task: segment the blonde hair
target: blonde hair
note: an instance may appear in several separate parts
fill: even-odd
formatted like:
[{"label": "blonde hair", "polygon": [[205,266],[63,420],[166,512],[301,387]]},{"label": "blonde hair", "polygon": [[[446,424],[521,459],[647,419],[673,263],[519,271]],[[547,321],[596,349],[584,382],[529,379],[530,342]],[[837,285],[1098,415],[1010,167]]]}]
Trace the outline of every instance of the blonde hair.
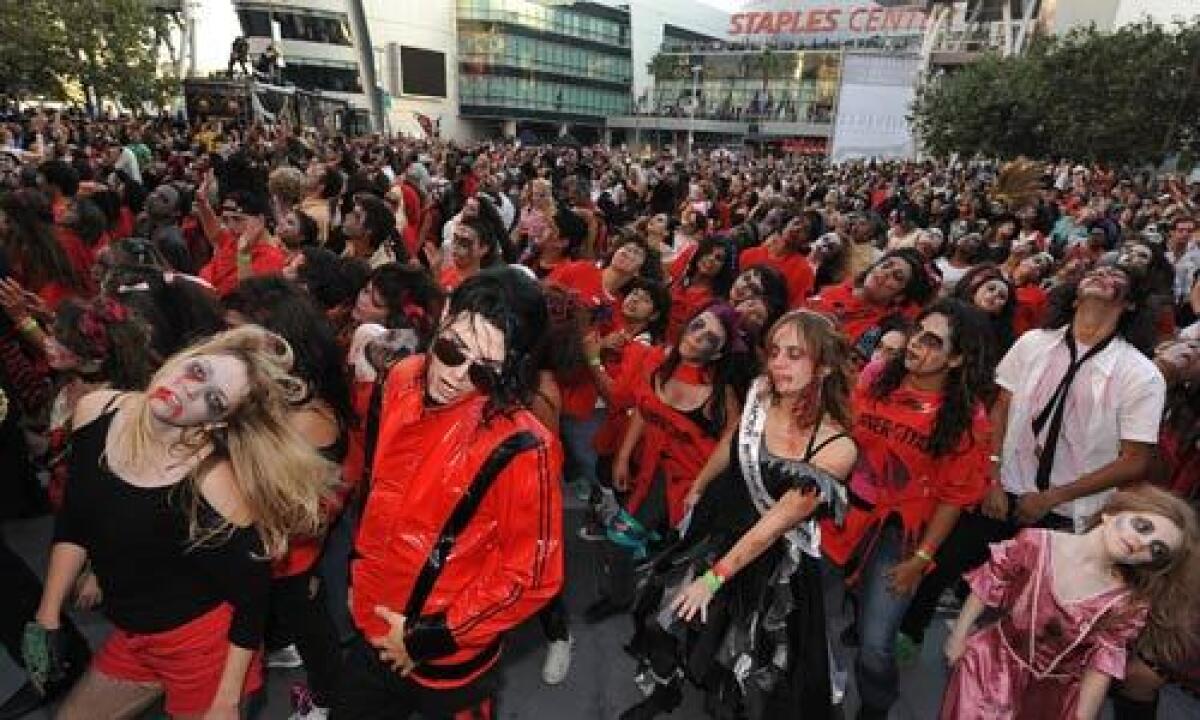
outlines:
[{"label": "blonde hair", "polygon": [[[291,406],[307,397],[308,390],[303,382],[290,374],[294,354],[284,339],[257,326],[247,325],[211,336],[172,356],[154,375],[148,387],[156,387],[175,375],[186,361],[204,355],[227,355],[241,360],[247,372],[249,391],[221,421],[223,427],[188,428],[179,444],[188,459],[212,446],[214,460],[226,459],[232,467],[234,483],[269,557],[278,558],[286,552],[290,535],[318,535],[322,528],[322,504],[331,494],[338,477],[338,466],[324,459],[310,443],[295,430],[288,417]],[[227,518],[214,527],[199,521],[199,485],[205,468],[211,466],[205,459],[180,485],[188,504],[190,536],[195,545],[220,541],[235,529]],[[135,419],[129,426],[118,447],[128,456],[120,458],[122,465],[136,467],[139,459],[153,455],[147,451],[154,443],[152,418],[145,394],[136,395]]]},{"label": "blonde hair", "polygon": [[1136,598],[1147,603],[1149,608],[1146,626],[1138,641],[1138,651],[1157,664],[1178,664],[1192,657],[1196,647],[1195,600],[1200,590],[1200,528],[1195,511],[1187,502],[1169,492],[1150,485],[1137,485],[1114,493],[1101,511],[1089,521],[1088,531],[1098,526],[1103,516],[1127,512],[1157,514],[1171,521],[1181,530],[1181,544],[1172,551],[1166,562],[1116,566],[1116,570]]}]

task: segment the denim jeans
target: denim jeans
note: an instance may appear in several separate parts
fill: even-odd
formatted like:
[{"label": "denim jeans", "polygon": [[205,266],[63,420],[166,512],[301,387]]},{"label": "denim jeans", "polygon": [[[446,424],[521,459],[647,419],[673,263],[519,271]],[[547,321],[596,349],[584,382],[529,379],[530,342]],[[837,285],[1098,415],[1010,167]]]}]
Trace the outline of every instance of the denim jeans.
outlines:
[{"label": "denim jeans", "polygon": [[855,663],[856,683],[863,705],[878,710],[886,710],[894,703],[898,695],[898,675],[894,655],[896,633],[912,599],[912,595],[898,596],[891,591],[886,573],[903,558],[903,532],[898,518],[892,517],[884,526],[872,552],[862,569],[857,623],[861,646]]},{"label": "denim jeans", "polygon": [[597,468],[597,455],[594,445],[594,439],[606,416],[606,408],[595,408],[586,419],[578,419],[563,414],[560,423],[560,434],[563,442],[565,454],[565,480],[579,482],[580,489],[590,493],[598,487]]}]

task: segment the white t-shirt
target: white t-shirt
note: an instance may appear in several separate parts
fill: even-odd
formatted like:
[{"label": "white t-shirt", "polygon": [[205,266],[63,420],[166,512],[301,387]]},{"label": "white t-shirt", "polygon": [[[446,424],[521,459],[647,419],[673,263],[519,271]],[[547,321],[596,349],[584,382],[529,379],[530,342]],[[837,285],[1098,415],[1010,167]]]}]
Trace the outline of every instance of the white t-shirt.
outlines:
[{"label": "white t-shirt", "polygon": [[[1062,425],[1050,478],[1051,487],[1065,485],[1118,459],[1121,440],[1157,444],[1165,399],[1166,383],[1155,365],[1131,345],[1119,337],[1080,367],[1068,392]],[[1064,377],[1070,362],[1064,328],[1052,330],[1029,330],[1021,336],[1001,361],[996,370],[996,383],[1012,394],[1002,455],[1001,481],[1005,490],[1019,495],[1037,491],[1036,481],[1039,439],[1034,437],[1032,424]],[[1074,519],[1077,533],[1090,516],[1101,509],[1108,495],[1107,491],[1056,506],[1054,512]],[[1050,426],[1048,421],[1039,437],[1043,440]],[[1087,350],[1080,345],[1077,356],[1082,357]]]}]

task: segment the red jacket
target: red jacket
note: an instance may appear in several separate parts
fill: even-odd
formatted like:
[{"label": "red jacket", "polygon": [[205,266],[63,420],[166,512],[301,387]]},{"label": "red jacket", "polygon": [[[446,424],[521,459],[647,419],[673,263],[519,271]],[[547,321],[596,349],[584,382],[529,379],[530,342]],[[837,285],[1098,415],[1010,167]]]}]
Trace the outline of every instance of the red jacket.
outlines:
[{"label": "red jacket", "polygon": [[521,430],[537,438],[536,448],[517,454],[498,476],[465,528],[458,534],[420,614],[407,620],[406,648],[418,666],[409,677],[428,687],[441,688],[464,686],[498,661],[500,636],[534,614],[561,590],[563,575],[561,476],[562,454],[561,443],[524,409],[483,421],[485,398],[477,394],[446,408],[430,409],[423,405],[425,356],[413,356],[394,366],[386,382],[371,491],[356,540],[357,557],[351,568],[353,592],[351,611],[356,625],[368,639],[386,634],[390,628],[373,611],[379,605],[403,613],[417,579],[448,518],[475,479],[482,464],[502,441]]},{"label": "red jacket", "polygon": [[[238,239],[230,230],[222,230],[218,236],[211,261],[200,270],[200,277],[213,285],[219,296],[223,297],[229,294],[236,288],[240,281],[238,274]],[[267,242],[258,242],[250,247],[250,270],[252,276],[270,275],[281,272],[288,258],[282,249]]]}]

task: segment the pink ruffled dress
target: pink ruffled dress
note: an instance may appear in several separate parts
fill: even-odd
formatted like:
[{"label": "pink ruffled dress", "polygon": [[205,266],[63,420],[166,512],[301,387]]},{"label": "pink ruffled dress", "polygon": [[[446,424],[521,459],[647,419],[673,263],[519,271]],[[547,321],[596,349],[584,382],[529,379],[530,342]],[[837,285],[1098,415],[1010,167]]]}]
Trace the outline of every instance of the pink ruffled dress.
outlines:
[{"label": "pink ruffled dress", "polygon": [[1057,720],[1074,717],[1083,675],[1091,668],[1118,680],[1124,677],[1127,653],[1145,624],[1147,608],[1120,587],[1064,604],[1054,594],[1050,531],[1026,528],[1010,541],[992,545],[992,559],[966,576],[972,590],[988,607],[1001,611],[1001,620],[969,636],[965,652],[954,666],[943,699],[940,716],[944,720]]}]

